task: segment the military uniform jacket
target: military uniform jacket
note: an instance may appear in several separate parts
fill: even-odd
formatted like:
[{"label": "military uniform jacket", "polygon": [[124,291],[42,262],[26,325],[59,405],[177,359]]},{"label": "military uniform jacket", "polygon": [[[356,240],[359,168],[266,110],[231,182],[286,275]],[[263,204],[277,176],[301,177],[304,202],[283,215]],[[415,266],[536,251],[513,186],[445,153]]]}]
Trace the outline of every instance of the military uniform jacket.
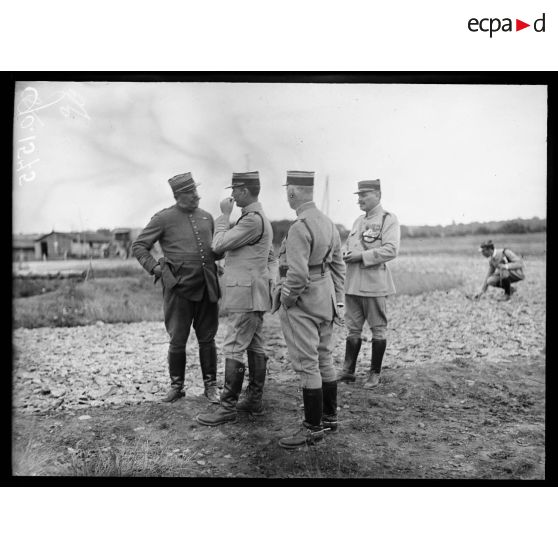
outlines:
[{"label": "military uniform jacket", "polygon": [[[220,296],[215,259],[211,246],[214,229],[214,221],[209,213],[199,208],[192,211],[183,210],[176,204],[155,214],[132,245],[132,253],[150,274],[158,263],[149,252],[158,240],[165,257],[164,265],[168,265],[177,282],[175,289],[188,300],[201,301],[206,289],[211,302],[216,302]],[[163,275],[163,285],[165,280]]]},{"label": "military uniform jacket", "polygon": [[270,223],[265,215],[259,202],[255,202],[243,208],[241,216],[234,226],[230,226],[228,216],[222,215],[217,218],[215,224],[216,228],[213,239],[212,248],[218,254],[225,253],[225,284],[224,307],[233,312],[260,311],[268,311],[271,307],[272,290],[277,267],[277,262],[272,249],[273,230]]},{"label": "military uniform jacket", "polygon": [[317,208],[313,202],[307,202],[297,209],[298,218],[291,226],[281,248],[279,262],[283,277],[281,291],[281,302],[288,308],[295,305],[306,313],[324,321],[332,321],[337,314],[337,302],[343,302],[343,283],[345,275],[345,265],[342,259],[339,233],[333,222]]},{"label": "military uniform jacket", "polygon": [[507,247],[502,249],[495,249],[492,256],[490,257],[488,262],[489,270],[489,275],[496,273],[499,269],[499,264],[507,264],[511,275],[515,278],[520,279],[524,279],[523,260]]},{"label": "military uniform jacket", "polygon": [[386,264],[397,256],[400,244],[400,227],[397,217],[391,213],[385,212],[379,204],[366,215],[360,216],[355,222],[347,239],[346,246],[346,251],[362,251],[362,261],[357,263],[347,263],[347,271],[345,281],[345,294],[371,297],[392,295],[396,292],[390,270]]}]

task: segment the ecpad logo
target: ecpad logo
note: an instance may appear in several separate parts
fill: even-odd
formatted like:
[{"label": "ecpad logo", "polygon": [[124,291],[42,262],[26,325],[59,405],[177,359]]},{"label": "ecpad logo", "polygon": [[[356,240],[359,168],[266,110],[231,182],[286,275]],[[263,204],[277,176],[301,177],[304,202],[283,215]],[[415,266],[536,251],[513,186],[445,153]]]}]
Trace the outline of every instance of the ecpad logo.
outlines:
[{"label": "ecpad logo", "polygon": [[[493,34],[499,31],[506,32],[512,32],[513,30],[512,18],[484,18],[480,19],[472,18],[468,22],[468,29],[472,32],[489,32],[489,36],[491,39]],[[540,18],[535,20],[532,26],[535,32],[545,32],[545,14],[544,12]],[[519,31],[531,26],[532,25],[519,19],[515,19],[515,32]]]}]

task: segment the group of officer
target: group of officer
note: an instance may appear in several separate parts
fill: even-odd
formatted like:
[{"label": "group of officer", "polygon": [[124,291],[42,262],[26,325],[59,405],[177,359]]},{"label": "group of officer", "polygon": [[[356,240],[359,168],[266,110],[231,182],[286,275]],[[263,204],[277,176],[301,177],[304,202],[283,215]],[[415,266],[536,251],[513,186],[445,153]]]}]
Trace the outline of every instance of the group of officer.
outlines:
[{"label": "group of officer", "polygon": [[[140,263],[163,287],[165,325],[169,336],[168,362],[171,387],[163,400],[171,403],[183,396],[186,361],[186,345],[192,325],[198,338],[200,363],[206,399],[217,405],[214,411],[198,415],[197,421],[203,425],[214,426],[235,421],[239,411],[263,415],[262,396],[266,377],[267,361],[262,334],[264,312],[278,312],[291,364],[301,378],[305,419],[295,432],[280,439],[279,444],[288,450],[323,440],[324,432],[337,432],[337,382],[354,383],[363,326],[366,321],[372,330],[372,360],[364,387],[371,390],[379,383],[386,343],[386,297],[396,292],[387,263],[398,255],[401,229],[396,216],[382,209],[380,180],[364,180],[358,183],[358,203],[363,213],[354,223],[343,253],[337,227],[313,202],[314,172],[288,171],[285,186],[288,203],[297,216],[281,245],[278,261],[273,252],[271,225],[259,202],[260,182],[258,171],[232,174],[231,195],[220,202],[221,215],[214,221],[210,214],[199,208],[198,184],[189,172],[169,179],[176,204],[155,214],[133,244],[133,253]],[[224,386],[220,394],[217,388],[217,358],[214,338],[218,327],[218,302],[221,297],[217,260],[225,257],[223,305],[234,316],[226,335],[223,350],[225,359]],[[333,324],[344,320],[348,330],[343,370],[337,375],[332,360]],[[149,253],[158,240],[164,256],[158,261]],[[234,225],[229,224],[234,203],[241,208],[241,215]],[[243,397],[241,393],[246,373],[245,352],[248,364],[248,381]]]}]

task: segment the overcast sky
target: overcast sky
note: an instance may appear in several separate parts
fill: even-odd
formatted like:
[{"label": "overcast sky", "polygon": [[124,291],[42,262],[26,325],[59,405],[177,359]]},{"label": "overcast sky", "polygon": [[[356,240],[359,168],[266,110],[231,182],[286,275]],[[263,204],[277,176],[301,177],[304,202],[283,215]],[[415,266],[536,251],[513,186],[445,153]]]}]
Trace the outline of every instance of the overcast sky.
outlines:
[{"label": "overcast sky", "polygon": [[295,218],[286,200],[284,187],[286,169],[316,171],[315,201],[321,208],[327,176],[330,190],[330,217],[348,228],[360,213],[354,193],[359,180],[381,178],[383,207],[396,214],[403,225],[414,225],[546,217],[546,86],[518,85],[369,84],[93,83],[18,82],[15,101],[13,203],[14,232],[35,233],[145,225],[155,212],[174,203],[167,178],[189,170],[200,185],[201,206],[216,216],[233,171],[259,170],[262,184],[261,201],[270,220]]}]

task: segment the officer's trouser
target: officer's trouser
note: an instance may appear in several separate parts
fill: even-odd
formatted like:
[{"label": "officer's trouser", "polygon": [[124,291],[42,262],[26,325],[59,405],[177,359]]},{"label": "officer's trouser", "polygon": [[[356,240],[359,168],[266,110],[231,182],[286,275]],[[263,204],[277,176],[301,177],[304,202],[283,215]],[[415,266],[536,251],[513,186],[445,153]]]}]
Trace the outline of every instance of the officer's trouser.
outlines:
[{"label": "officer's trouser", "polygon": [[[494,287],[502,287],[502,279],[498,271],[489,276],[487,280],[487,284]],[[512,283],[520,281],[524,279],[524,277],[517,273],[516,270],[509,270],[509,282]]]},{"label": "officer's trouser", "polygon": [[201,301],[189,301],[182,297],[173,289],[164,288],[164,316],[166,329],[170,337],[169,352],[174,353],[184,353],[192,324],[199,344],[214,344],[214,340],[218,327],[218,302],[213,303],[209,301],[206,290]]},{"label": "officer's trouser", "polygon": [[224,357],[242,362],[246,349],[256,353],[265,354],[262,333],[264,311],[253,311],[233,314],[233,320],[227,331],[224,343],[223,350]]},{"label": "officer's trouser", "polygon": [[296,305],[287,309],[282,305],[279,310],[279,316],[292,367],[300,376],[302,388],[317,389],[322,387],[322,382],[330,382],[335,381],[336,375],[334,370],[331,349],[331,344],[333,329],[333,321],[323,321],[305,313]]},{"label": "officer's trouser", "polygon": [[345,295],[345,321],[348,332],[348,337],[356,337],[360,338],[365,320],[372,331],[373,338],[378,340],[386,338],[387,323],[386,306],[386,296],[373,297],[369,297],[353,295]]}]

